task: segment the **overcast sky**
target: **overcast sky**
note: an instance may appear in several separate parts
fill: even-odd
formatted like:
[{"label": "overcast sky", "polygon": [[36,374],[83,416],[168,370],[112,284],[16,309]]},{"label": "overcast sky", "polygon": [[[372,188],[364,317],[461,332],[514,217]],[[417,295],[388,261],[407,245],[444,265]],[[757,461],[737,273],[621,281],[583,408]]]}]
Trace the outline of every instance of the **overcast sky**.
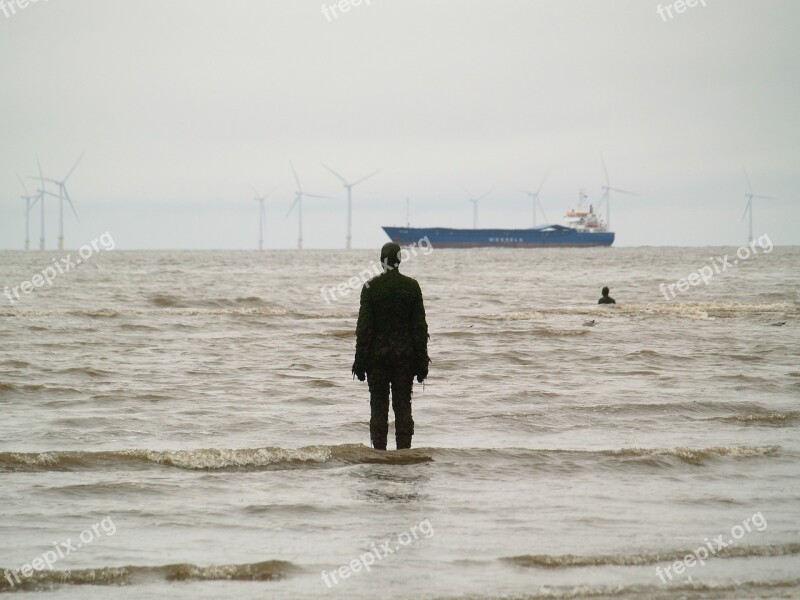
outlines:
[{"label": "overcast sky", "polygon": [[[86,154],[68,184],[81,220],[66,217],[67,247],[76,247],[108,231],[119,248],[256,248],[258,235],[257,208],[249,183],[263,190],[279,187],[267,204],[266,247],[293,248],[297,238],[297,215],[286,217],[295,188],[288,161],[294,162],[306,191],[337,198],[305,200],[305,247],[343,248],[346,230],[345,190],[320,164],[324,162],[352,180],[381,168],[382,172],[354,189],[354,247],[377,247],[387,239],[379,226],[404,224],[409,197],[412,226],[472,227],[472,209],[459,185],[477,194],[496,190],[479,204],[481,227],[529,227],[532,223],[532,205],[518,189],[535,188],[549,169],[541,197],[549,222],[563,223],[563,212],[575,205],[581,187],[596,205],[604,178],[600,155],[604,154],[613,185],[642,193],[641,197],[612,196],[612,225],[619,245],[740,245],[746,239],[744,166],[757,193],[780,198],[755,203],[755,234],[768,234],[775,245],[800,245],[800,3],[796,0],[711,0],[662,19],[653,0],[374,0],[325,17],[321,0],[43,0],[23,6],[4,0],[9,16],[0,14],[0,249],[22,249],[24,237],[24,204],[16,175],[34,175],[38,153],[46,176],[61,179],[84,150]],[[47,204],[47,246],[56,247],[58,203]],[[39,245],[39,210],[31,215],[31,244]]]}]

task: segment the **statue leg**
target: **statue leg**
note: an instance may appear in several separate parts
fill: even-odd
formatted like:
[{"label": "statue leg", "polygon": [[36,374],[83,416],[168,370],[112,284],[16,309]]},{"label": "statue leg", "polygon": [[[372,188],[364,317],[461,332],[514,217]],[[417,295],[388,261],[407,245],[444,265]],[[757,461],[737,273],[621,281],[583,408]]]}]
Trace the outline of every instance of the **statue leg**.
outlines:
[{"label": "statue leg", "polygon": [[388,431],[388,418],[390,383],[388,374],[385,369],[375,367],[369,371],[367,375],[370,394],[371,415],[370,424],[370,435],[373,448],[380,450],[386,450]]},{"label": "statue leg", "polygon": [[411,442],[414,431],[414,422],[412,416],[412,397],[413,381],[414,373],[409,369],[400,369],[393,374],[392,383],[392,407],[394,412],[395,418],[396,441],[398,449],[404,449],[411,448]]}]

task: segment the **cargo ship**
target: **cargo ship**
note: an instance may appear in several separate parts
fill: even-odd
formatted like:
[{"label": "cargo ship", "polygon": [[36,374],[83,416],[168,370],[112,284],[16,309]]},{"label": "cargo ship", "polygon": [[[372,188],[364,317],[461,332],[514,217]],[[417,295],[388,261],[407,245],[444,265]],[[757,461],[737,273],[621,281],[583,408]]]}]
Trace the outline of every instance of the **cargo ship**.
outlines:
[{"label": "cargo ship", "polygon": [[565,215],[565,225],[554,224],[542,225],[524,229],[460,229],[436,227],[426,228],[385,226],[381,227],[392,241],[401,245],[415,244],[426,238],[432,247],[443,248],[511,247],[520,248],[545,247],[579,247],[612,246],[616,235],[608,231],[604,222],[591,204],[587,211],[584,207],[585,194],[581,191],[578,208],[567,211]]}]

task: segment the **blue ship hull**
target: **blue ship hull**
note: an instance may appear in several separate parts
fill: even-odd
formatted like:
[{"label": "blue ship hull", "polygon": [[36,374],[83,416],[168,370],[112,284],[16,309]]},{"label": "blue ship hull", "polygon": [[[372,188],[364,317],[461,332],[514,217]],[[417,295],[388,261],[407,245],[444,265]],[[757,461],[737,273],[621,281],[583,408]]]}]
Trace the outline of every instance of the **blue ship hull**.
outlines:
[{"label": "blue ship hull", "polygon": [[411,245],[427,238],[433,247],[440,248],[512,247],[521,248],[544,247],[577,247],[612,246],[616,235],[612,232],[582,232],[575,229],[559,225],[545,225],[539,227],[524,229],[468,229],[432,228],[382,227],[391,240],[401,245]]}]

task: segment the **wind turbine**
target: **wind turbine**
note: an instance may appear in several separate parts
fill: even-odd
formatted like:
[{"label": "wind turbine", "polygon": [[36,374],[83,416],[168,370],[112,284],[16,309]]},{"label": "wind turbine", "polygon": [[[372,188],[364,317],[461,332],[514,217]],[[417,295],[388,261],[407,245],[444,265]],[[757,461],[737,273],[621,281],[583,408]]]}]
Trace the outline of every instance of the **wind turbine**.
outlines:
[{"label": "wind turbine", "polygon": [[47,181],[55,184],[58,188],[58,194],[47,193],[59,198],[59,229],[58,250],[64,250],[64,217],[63,204],[66,199],[77,221],[79,221],[79,219],[71,198],[66,187],[66,183],[84,156],[82,153],[67,174],[62,180],[57,180],[49,178],[42,178],[40,173],[40,177],[43,181]]},{"label": "wind turbine", "polygon": [[340,180],[342,181],[343,185],[347,190],[347,226],[346,249],[351,249],[352,208],[352,188],[377,174],[382,169],[379,169],[364,177],[352,183],[348,182],[345,178],[323,163],[323,167],[329,171]]},{"label": "wind turbine", "polygon": [[539,195],[541,189],[550,171],[548,170],[542,180],[536,192],[526,191],[528,190],[518,190],[522,193],[526,194],[531,198],[533,205],[533,226],[536,227],[537,223],[537,204],[539,209],[540,208],[546,222],[548,221],[546,214],[540,200]]},{"label": "wind turbine", "polygon": [[21,184],[25,193],[25,194],[21,196],[21,199],[25,200],[26,207],[25,214],[25,249],[26,251],[30,250],[30,239],[29,234],[30,212],[42,195],[41,192],[35,195],[30,195],[21,177],[17,173],[17,177]]},{"label": "wind turbine", "polygon": [[335,200],[333,197],[311,194],[310,194],[303,191],[299,178],[292,163],[289,162],[297,185],[297,188],[294,201],[289,209],[286,216],[288,217],[297,205],[298,213],[298,249],[302,251],[303,243],[303,230],[302,207],[302,201],[304,197],[326,199]]},{"label": "wind turbine", "polygon": [[478,197],[474,197],[464,186],[460,186],[468,196],[468,201],[473,202],[473,229],[477,229],[478,219],[478,205],[479,201],[483,199],[493,192],[493,189]]},{"label": "wind turbine", "polygon": [[752,202],[754,198],[777,200],[777,198],[753,194],[751,183],[747,171],[743,168],[746,180],[748,185],[749,193],[745,194],[747,201],[743,215],[742,220],[749,214],[749,233],[748,242],[753,242],[753,217]]},{"label": "wind turbine", "polygon": [[611,226],[610,221],[610,197],[612,191],[618,193],[639,196],[641,194],[612,187],[610,181],[610,180],[604,159],[601,153],[601,160],[605,174],[606,184],[600,187],[604,192],[598,205],[598,212],[605,201],[607,214],[606,219],[606,228],[610,229]]},{"label": "wind turbine", "polygon": [[[41,251],[45,250],[45,200],[46,188],[39,159],[37,155],[37,165],[39,173],[38,179],[41,187],[38,191],[40,204],[40,249]],[[36,179],[34,176],[32,179]]]},{"label": "wind turbine", "polygon": [[263,244],[264,238],[263,236],[266,218],[265,207],[265,202],[274,192],[277,188],[277,186],[270,191],[267,195],[261,196],[259,192],[252,184],[251,187],[256,195],[254,200],[259,203],[259,251],[263,251]]}]

